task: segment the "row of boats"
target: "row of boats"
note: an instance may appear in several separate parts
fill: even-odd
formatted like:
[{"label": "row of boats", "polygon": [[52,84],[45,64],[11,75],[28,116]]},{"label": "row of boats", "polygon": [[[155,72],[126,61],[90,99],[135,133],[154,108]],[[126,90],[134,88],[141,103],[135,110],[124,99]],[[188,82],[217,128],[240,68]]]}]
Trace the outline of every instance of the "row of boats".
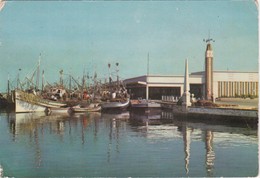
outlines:
[{"label": "row of boats", "polygon": [[37,92],[32,92],[20,90],[14,90],[8,100],[6,100],[9,108],[14,108],[15,113],[36,112],[44,112],[48,113],[57,112],[98,112],[102,110],[107,110],[114,109],[123,110],[127,108],[130,104],[130,99],[127,94],[126,97],[117,97],[115,93],[112,93],[110,99],[102,100],[96,100],[98,99],[92,100],[91,98],[83,99],[76,98],[63,99],[62,97],[59,99],[54,99],[53,95],[48,98],[43,94],[37,94]]},{"label": "row of boats", "polygon": [[[113,81],[111,74],[109,71],[109,81],[102,83],[98,81],[96,73],[92,78],[88,76],[83,75],[82,79],[77,80],[69,74],[68,85],[67,87],[64,83],[63,74],[63,70],[60,71],[60,82],[52,85],[47,82],[48,85],[44,84],[46,81],[44,77],[44,70],[42,73],[42,87],[40,87],[40,59],[39,62],[31,76],[26,76],[24,82],[20,81],[19,76],[17,79],[17,85],[14,89],[10,89],[10,83],[8,78],[8,92],[5,94],[0,94],[0,108],[6,107],[14,109],[15,113],[38,112],[45,112],[48,114],[55,112],[67,112],[71,113],[78,112],[96,112],[110,110],[124,110],[130,106],[133,108],[147,108],[154,107],[159,108],[160,104],[141,99],[139,100],[131,100],[123,81],[119,81],[118,68],[116,69],[117,76],[117,80]],[[93,84],[87,86],[87,80],[91,79],[93,80]],[[111,65],[107,64],[110,71]],[[115,65],[118,67],[118,63]]]},{"label": "row of boats", "polygon": [[[44,94],[37,94],[37,92],[32,92],[20,90],[14,90],[9,98],[9,107],[14,108],[15,113],[38,112],[45,112],[46,114],[57,113],[61,113],[68,112],[66,113],[89,112],[95,112],[116,110],[119,111],[125,110],[129,107],[136,108],[136,109],[141,108],[147,108],[154,107],[159,108],[160,104],[152,102],[145,100],[130,100],[129,94],[125,93],[122,98],[122,95],[118,95],[118,92],[110,93],[108,94],[112,97],[106,99],[106,100],[102,99],[96,100],[98,99],[93,99],[89,98],[85,99],[67,99],[63,100],[62,97],[58,100],[54,99],[52,94],[48,99]],[[122,89],[125,90],[127,89]]]}]

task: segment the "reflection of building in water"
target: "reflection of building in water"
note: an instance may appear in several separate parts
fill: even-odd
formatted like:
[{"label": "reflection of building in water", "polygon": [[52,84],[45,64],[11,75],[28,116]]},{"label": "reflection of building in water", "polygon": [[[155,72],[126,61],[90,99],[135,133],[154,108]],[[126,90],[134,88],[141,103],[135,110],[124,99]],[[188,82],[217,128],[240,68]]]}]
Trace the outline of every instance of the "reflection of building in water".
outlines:
[{"label": "reflection of building in water", "polygon": [[184,146],[185,158],[185,166],[186,174],[190,173],[189,172],[189,168],[190,152],[191,136],[192,129],[186,126],[185,125],[182,129],[183,137]]},{"label": "reflection of building in water", "polygon": [[208,130],[205,133],[205,140],[206,154],[205,167],[206,165],[207,176],[213,176],[213,170],[214,166],[215,154],[213,148],[213,132]]}]

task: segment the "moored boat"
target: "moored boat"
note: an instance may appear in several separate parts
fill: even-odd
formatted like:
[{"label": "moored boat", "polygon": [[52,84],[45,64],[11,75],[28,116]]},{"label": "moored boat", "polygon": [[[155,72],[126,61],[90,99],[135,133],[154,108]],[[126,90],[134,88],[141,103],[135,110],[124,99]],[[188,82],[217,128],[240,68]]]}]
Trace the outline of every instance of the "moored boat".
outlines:
[{"label": "moored boat", "polygon": [[45,111],[44,111],[46,115],[60,114],[64,114],[69,115],[73,113],[73,109],[71,107],[57,108],[52,108],[46,107]]},{"label": "moored boat", "polygon": [[47,108],[61,108],[66,106],[66,104],[61,102],[53,101],[46,99],[44,99],[40,96],[38,96],[32,93],[28,93],[21,90],[15,90],[15,111],[16,113],[27,112],[36,112],[43,111],[43,113],[46,109]]},{"label": "moored boat", "polygon": [[131,108],[161,108],[161,104],[159,103],[153,102],[155,101],[145,100],[131,100]]},{"label": "moored boat", "polygon": [[101,106],[102,110],[117,109],[121,109],[121,110],[125,109],[129,106],[130,102],[130,100],[131,99],[127,98],[123,100],[110,100],[109,102],[105,102],[101,103]]}]

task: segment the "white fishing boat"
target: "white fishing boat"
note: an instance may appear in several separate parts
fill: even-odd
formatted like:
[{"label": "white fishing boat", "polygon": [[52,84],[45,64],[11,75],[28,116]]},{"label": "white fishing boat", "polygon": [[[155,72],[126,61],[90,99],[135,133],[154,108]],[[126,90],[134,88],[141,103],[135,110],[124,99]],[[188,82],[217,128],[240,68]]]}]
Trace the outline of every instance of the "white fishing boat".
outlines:
[{"label": "white fishing boat", "polygon": [[117,109],[121,109],[121,110],[125,109],[129,106],[130,102],[130,100],[131,99],[127,98],[123,100],[114,100],[116,101],[110,100],[109,102],[105,102],[101,103],[101,106],[102,110]]},{"label": "white fishing boat", "polygon": [[66,104],[60,102],[44,99],[40,96],[38,96],[32,93],[28,93],[21,90],[15,90],[15,111],[16,113],[29,112],[33,112],[46,111],[46,109],[51,108],[61,108],[66,106]]},{"label": "white fishing boat", "polygon": [[102,111],[107,110],[123,110],[127,108],[129,106],[130,102],[130,98],[124,85],[122,81],[119,80],[118,69],[118,67],[119,63],[116,63],[116,67],[117,67],[116,71],[117,75],[117,80],[114,82],[112,82],[112,79],[110,71],[110,64],[108,64],[109,70],[109,80],[108,89],[103,91],[101,100],[103,101],[101,104]]}]

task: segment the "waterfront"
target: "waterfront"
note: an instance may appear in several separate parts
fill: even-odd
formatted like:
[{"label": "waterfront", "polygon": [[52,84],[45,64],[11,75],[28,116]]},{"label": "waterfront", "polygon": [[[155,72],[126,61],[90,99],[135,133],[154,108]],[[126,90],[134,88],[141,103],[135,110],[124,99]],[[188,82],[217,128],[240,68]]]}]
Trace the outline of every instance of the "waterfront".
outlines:
[{"label": "waterfront", "polygon": [[0,118],[0,165],[2,169],[1,175],[11,177],[106,177],[145,177],[150,176],[154,177],[219,176],[258,176],[258,147],[257,126],[251,125],[245,122],[229,125],[217,123],[211,123],[188,119],[182,120],[181,116],[175,116],[170,112],[163,111],[152,115],[125,112],[121,114],[95,113],[83,114],[70,116],[66,115],[56,115],[46,116],[42,114],[25,114],[1,113]]}]

